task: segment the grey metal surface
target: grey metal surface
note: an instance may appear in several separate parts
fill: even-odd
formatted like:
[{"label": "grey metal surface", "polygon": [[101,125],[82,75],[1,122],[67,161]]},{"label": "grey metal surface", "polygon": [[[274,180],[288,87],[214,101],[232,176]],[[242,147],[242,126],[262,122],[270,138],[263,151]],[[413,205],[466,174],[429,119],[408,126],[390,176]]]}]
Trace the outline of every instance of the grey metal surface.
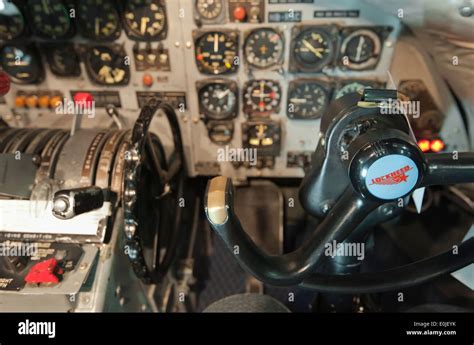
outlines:
[{"label": "grey metal surface", "polygon": [[67,312],[73,310],[76,301],[75,296],[83,285],[90,271],[95,258],[98,252],[98,248],[94,245],[85,245],[81,248],[85,251],[73,271],[67,273],[66,279],[56,285],[40,287],[25,286],[21,291],[0,291],[0,310],[7,312],[22,312],[27,311],[32,312],[45,312],[58,311]]}]

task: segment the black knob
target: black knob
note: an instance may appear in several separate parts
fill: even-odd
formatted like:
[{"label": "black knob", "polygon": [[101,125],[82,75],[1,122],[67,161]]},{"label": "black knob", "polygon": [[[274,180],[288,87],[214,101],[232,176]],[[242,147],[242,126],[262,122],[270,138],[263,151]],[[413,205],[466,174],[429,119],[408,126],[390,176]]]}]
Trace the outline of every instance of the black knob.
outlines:
[{"label": "black knob", "polygon": [[425,165],[423,155],[417,146],[409,141],[397,138],[393,138],[371,142],[361,148],[354,156],[350,164],[349,172],[351,181],[354,189],[364,196],[374,200],[385,201],[396,200],[407,195],[417,188],[422,179],[423,172],[425,171]]},{"label": "black knob", "polygon": [[55,193],[53,201],[53,207],[52,212],[54,216],[60,219],[71,219],[78,215],[98,209],[102,207],[104,202],[104,194],[102,189],[98,187],[92,186],[93,187],[88,187],[66,190],[61,190]]}]

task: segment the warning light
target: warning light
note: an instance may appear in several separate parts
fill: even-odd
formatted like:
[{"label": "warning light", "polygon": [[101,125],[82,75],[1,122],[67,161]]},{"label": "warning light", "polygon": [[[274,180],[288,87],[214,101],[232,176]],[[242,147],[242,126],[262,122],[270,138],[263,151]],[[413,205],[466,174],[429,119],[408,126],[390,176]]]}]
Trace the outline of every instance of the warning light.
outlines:
[{"label": "warning light", "polygon": [[422,152],[426,152],[430,151],[431,144],[429,140],[423,139],[422,139],[418,141],[418,145],[420,148]]},{"label": "warning light", "polygon": [[445,146],[444,142],[440,139],[436,139],[431,141],[430,148],[432,152],[438,152],[442,151],[445,147]]}]

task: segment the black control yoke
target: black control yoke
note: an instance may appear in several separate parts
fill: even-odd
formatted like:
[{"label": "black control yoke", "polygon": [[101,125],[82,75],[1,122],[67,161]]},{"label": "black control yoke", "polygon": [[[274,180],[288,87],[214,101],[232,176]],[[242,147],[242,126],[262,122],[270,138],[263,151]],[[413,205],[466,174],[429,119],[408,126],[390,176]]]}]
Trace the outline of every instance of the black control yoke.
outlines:
[{"label": "black control yoke", "polygon": [[363,95],[356,93],[346,95],[332,104],[329,111],[322,117],[320,139],[311,166],[300,187],[300,201],[307,212],[315,216],[324,216],[322,222],[302,246],[290,253],[276,256],[266,254],[255,244],[242,227],[233,209],[233,188],[231,180],[221,176],[214,178],[208,183],[205,200],[205,211],[211,227],[223,240],[243,268],[258,279],[270,285],[297,285],[316,290],[350,293],[383,291],[398,287],[416,285],[461,268],[474,262],[474,240],[467,240],[459,246],[459,255],[446,253],[386,272],[342,275],[323,275],[315,272],[324,259],[325,244],[334,242],[342,242],[365,220],[371,217],[379,222],[384,221],[383,205],[404,200],[416,189],[427,186],[474,182],[474,152],[462,153],[423,154],[414,140],[406,115],[393,112],[393,102],[397,100],[397,90],[385,90],[367,89]]}]

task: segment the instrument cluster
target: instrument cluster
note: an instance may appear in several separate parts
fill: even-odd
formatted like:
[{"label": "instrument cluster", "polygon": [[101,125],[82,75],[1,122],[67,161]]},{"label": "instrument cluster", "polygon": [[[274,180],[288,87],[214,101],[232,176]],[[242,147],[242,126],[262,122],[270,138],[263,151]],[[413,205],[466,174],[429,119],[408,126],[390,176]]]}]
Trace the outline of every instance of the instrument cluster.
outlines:
[{"label": "instrument cluster", "polygon": [[[355,5],[350,1],[339,1],[336,7],[333,1],[291,0],[76,0],[10,0],[0,10],[0,66],[19,87],[13,88],[10,96],[0,100],[0,111],[11,115],[13,119],[31,117],[26,123],[33,127],[37,118],[48,119],[53,127],[59,122],[52,111],[62,98],[72,97],[81,91],[87,91],[95,98],[98,116],[110,120],[106,109],[112,104],[123,119],[134,119],[143,105],[150,97],[159,97],[170,102],[179,111],[191,176],[221,173],[241,178],[249,176],[276,176],[303,177],[302,165],[294,164],[303,160],[316,146],[320,118],[334,98],[368,87],[380,87],[385,85],[395,42],[400,28],[397,20],[389,15],[374,16],[369,5]],[[257,148],[259,159],[256,167],[237,161],[220,162],[216,160],[217,150],[226,146],[237,148]],[[102,122],[90,126],[103,126],[108,121]]]}]

